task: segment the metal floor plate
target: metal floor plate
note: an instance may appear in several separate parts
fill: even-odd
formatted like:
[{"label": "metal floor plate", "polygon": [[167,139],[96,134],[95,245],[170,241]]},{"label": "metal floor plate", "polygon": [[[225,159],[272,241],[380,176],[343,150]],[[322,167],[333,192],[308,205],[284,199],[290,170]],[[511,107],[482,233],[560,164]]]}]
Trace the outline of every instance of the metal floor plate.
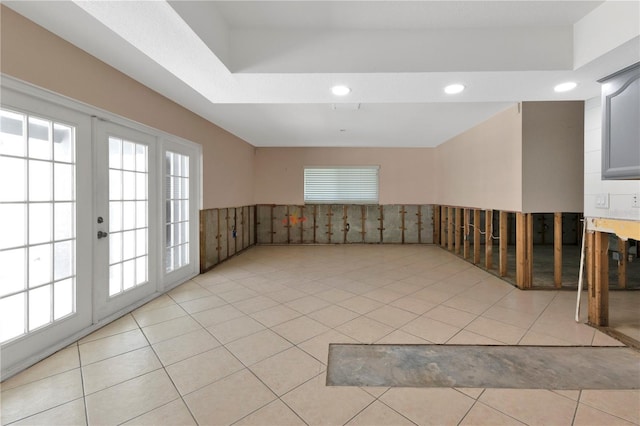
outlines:
[{"label": "metal floor plate", "polygon": [[640,389],[640,353],[625,347],[571,347],[450,345],[394,345],[330,344],[326,385],[333,386],[434,387],[456,387],[573,390],[586,389]]}]

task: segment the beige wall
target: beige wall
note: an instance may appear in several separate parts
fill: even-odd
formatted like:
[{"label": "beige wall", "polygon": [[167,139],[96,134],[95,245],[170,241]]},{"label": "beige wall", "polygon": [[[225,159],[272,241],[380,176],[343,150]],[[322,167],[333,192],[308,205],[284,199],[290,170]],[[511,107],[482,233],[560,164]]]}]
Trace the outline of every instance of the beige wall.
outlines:
[{"label": "beige wall", "polygon": [[584,101],[567,101],[565,102],[526,102],[522,103],[523,131],[523,211],[529,213],[558,212],[583,212],[583,192],[584,108]]},{"label": "beige wall", "polygon": [[255,204],[303,204],[304,198],[303,170],[305,166],[364,165],[380,165],[380,177],[379,198],[380,204],[426,204],[433,203],[435,199],[435,191],[434,148],[404,148],[400,149],[384,148],[256,148],[255,191]]},{"label": "beige wall", "polygon": [[435,203],[444,205],[513,211],[521,211],[522,205],[522,118],[517,105],[496,115],[490,119],[437,147],[436,152],[436,170],[438,182],[438,189]]},{"label": "beige wall", "polygon": [[252,146],[139,83],[4,6],[1,6],[1,49],[0,65],[3,73],[127,118],[201,144],[203,148],[203,176],[204,208],[239,206],[252,203],[253,191],[254,150]]}]

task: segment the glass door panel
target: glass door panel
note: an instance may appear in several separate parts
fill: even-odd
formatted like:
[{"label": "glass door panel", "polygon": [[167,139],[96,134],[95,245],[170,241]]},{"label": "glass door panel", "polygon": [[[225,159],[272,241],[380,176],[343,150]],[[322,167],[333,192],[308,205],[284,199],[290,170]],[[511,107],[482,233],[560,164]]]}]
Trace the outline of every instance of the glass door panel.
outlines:
[{"label": "glass door panel", "polygon": [[86,218],[78,217],[78,210],[92,215],[91,174],[79,180],[78,175],[91,169],[91,122],[88,116],[3,88],[0,112],[0,249],[0,336],[2,376],[33,355],[60,344],[61,340],[91,325],[91,275],[90,239],[89,235],[90,223]]},{"label": "glass door panel", "polygon": [[100,279],[96,289],[95,318],[101,319],[157,291],[153,268],[158,263],[152,258],[158,251],[153,249],[152,243],[154,232],[155,218],[150,217],[150,206],[158,200],[150,183],[155,182],[154,173],[155,137],[111,123],[97,122],[96,145],[97,158],[106,158],[106,164],[97,163],[98,183],[96,190],[96,204],[98,213],[96,234],[97,240],[95,266]]}]

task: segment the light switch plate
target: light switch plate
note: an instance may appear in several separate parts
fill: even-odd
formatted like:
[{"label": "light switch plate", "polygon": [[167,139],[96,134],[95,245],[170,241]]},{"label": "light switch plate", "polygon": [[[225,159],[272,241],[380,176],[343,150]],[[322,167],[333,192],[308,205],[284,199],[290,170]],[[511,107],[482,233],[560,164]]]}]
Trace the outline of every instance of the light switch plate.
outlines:
[{"label": "light switch plate", "polygon": [[596,194],[595,206],[596,208],[607,209],[609,208],[609,195],[608,193],[605,193],[601,194]]}]

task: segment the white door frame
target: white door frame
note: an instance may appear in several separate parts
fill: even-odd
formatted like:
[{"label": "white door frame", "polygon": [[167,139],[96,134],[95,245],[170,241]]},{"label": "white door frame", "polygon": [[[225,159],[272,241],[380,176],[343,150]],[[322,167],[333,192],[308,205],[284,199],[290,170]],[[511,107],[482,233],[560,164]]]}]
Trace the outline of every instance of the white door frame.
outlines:
[{"label": "white door frame", "polygon": [[[156,208],[149,207],[149,211],[156,211],[155,220],[160,224],[155,235],[149,235],[149,245],[153,244],[158,252],[155,271],[150,271],[150,277],[154,275],[155,287],[153,293],[136,300],[118,310],[112,310],[112,314],[94,315],[95,286],[89,285],[93,280],[96,236],[98,229],[96,219],[98,215],[95,206],[95,201],[91,200],[81,209],[78,198],[76,202],[77,218],[77,251],[86,260],[77,262],[76,272],[78,288],[82,290],[77,300],[77,305],[86,310],[83,324],[79,330],[71,330],[51,333],[51,326],[34,331],[25,337],[34,337],[30,343],[18,345],[23,339],[15,339],[2,346],[2,363],[0,371],[0,380],[4,380],[14,374],[65,347],[90,333],[193,277],[199,274],[199,212],[202,207],[202,147],[198,144],[136,122],[35,86],[0,73],[2,94],[0,99],[3,105],[18,107],[18,99],[30,103],[25,107],[17,109],[63,122],[70,120],[60,119],[57,114],[45,112],[66,109],[88,125],[81,127],[89,129],[76,137],[89,147],[88,158],[76,158],[77,196],[86,193],[92,195],[94,188],[93,133],[91,129],[91,117],[99,117],[103,120],[155,137],[157,152],[154,159],[159,178],[163,182],[161,170],[165,149],[190,155],[190,195],[190,242],[191,260],[190,265],[168,274],[164,273],[163,249],[165,242],[163,235],[164,211],[162,207],[164,183],[158,185],[152,190],[158,204]],[[68,319],[64,319],[59,321],[67,323]]]}]

